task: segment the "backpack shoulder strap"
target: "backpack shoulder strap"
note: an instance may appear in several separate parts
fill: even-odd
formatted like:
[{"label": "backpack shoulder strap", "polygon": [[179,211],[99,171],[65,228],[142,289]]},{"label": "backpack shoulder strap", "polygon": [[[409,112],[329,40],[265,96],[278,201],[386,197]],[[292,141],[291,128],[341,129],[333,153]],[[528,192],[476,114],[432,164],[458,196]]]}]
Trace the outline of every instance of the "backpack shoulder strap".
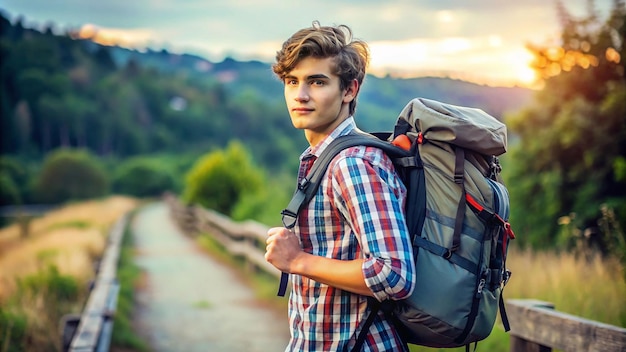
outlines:
[{"label": "backpack shoulder strap", "polygon": [[290,229],[294,227],[296,222],[298,213],[314,196],[330,163],[338,153],[347,148],[355,146],[370,146],[377,147],[388,153],[399,153],[398,148],[371,135],[359,132],[355,132],[350,134],[339,137],[332,141],[329,145],[315,162],[308,175],[298,185],[296,191],[288,205],[281,213],[283,217],[283,223],[286,228]]}]

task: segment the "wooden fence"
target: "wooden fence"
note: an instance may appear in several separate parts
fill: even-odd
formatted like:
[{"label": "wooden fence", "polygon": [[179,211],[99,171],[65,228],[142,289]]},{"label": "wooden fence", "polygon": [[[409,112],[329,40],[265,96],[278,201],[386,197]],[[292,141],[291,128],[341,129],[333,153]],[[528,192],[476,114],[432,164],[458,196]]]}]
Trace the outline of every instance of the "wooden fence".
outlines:
[{"label": "wooden fence", "polygon": [[[547,352],[556,349],[568,352],[626,352],[626,329],[586,319],[556,311],[551,303],[532,300],[520,300],[508,299],[505,304],[511,325],[511,337],[510,352]],[[279,277],[280,272],[264,260],[265,241],[268,227],[253,221],[238,223],[216,212],[195,206],[189,208],[172,196],[167,196],[166,200],[174,220],[187,235],[194,236],[203,233],[208,233],[226,248],[230,253],[245,259],[249,267],[259,268]]]},{"label": "wooden fence", "polygon": [[235,222],[229,218],[217,212],[197,206],[185,207],[178,199],[171,195],[165,195],[165,201],[169,206],[170,212],[174,220],[185,234],[193,236],[203,233],[210,233],[212,238],[219,242],[230,254],[242,258],[249,270],[262,270],[280,278],[280,271],[266,261],[264,257],[268,227],[255,221]]},{"label": "wooden fence", "polygon": [[116,311],[118,294],[120,286],[117,280],[117,270],[122,242],[128,219],[127,215],[119,219],[112,228],[108,238],[108,243],[97,270],[97,274],[88,298],[81,314],[63,316],[61,324],[61,335],[63,351],[80,352],[109,351],[109,347],[113,328],[113,317]]}]

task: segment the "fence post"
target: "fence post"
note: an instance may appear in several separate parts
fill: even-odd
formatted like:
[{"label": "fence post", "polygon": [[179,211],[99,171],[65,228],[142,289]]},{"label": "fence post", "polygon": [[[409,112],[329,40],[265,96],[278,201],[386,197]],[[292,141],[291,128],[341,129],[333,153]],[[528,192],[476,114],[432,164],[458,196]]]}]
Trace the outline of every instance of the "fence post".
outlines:
[{"label": "fence post", "polygon": [[[520,328],[519,324],[525,324],[526,326],[523,330],[534,330],[534,322],[527,319],[523,320],[514,317],[510,333],[510,352],[551,352],[553,348],[529,340],[521,335],[518,335]],[[537,300],[525,300],[523,305],[530,309],[530,307],[554,310],[555,307],[553,303]],[[518,315],[514,313],[513,316]]]}]

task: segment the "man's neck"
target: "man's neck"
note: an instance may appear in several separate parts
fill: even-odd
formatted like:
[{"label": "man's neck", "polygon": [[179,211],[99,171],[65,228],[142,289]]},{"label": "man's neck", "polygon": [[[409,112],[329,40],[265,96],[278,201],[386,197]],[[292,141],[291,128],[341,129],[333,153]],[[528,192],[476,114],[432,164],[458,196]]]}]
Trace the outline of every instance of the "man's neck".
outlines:
[{"label": "man's neck", "polygon": [[305,136],[311,147],[315,147],[336,129],[340,124],[346,120],[350,116],[345,116],[345,117],[335,120],[322,131],[304,130]]}]

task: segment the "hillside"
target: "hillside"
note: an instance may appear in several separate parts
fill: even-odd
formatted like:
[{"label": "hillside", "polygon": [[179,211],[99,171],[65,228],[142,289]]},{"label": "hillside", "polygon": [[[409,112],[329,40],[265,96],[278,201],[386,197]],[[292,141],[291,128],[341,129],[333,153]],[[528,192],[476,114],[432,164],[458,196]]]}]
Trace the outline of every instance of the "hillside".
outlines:
[{"label": "hillside", "polygon": [[[125,48],[103,46],[86,39],[79,38],[72,30],[62,35],[52,33],[49,29],[41,31],[24,27],[19,20],[14,23],[1,16],[0,31],[2,139],[0,143],[2,154],[28,157],[40,161],[49,152],[60,147],[85,148],[101,156],[119,158],[158,153],[175,153],[195,157],[212,149],[223,147],[233,140],[244,141],[259,164],[284,169],[305,145],[303,135],[293,130],[285,108],[281,84],[272,74],[270,64],[257,61],[241,62],[229,58],[216,63],[194,55],[173,53],[163,50],[138,51]],[[529,102],[532,92],[526,89],[489,87],[451,79],[428,77],[404,79],[370,76],[366,78],[360,97],[356,117],[360,127],[365,130],[390,130],[399,112],[410,99],[417,96],[480,108],[502,119],[507,112],[517,110]]]},{"label": "hillside", "polygon": [[[494,87],[441,77],[421,77],[409,78],[379,77],[368,74],[359,97],[359,106],[358,117],[363,128],[375,130],[389,128],[389,119],[393,120],[408,101],[415,97],[421,97],[448,102],[454,104],[480,108],[501,120],[506,113],[515,111],[529,103],[532,96],[532,90],[518,87]],[[270,64],[257,61],[243,62],[228,58],[221,62],[211,62],[199,56],[171,53],[165,50],[141,52],[113,46],[111,53],[118,66],[122,67],[132,60],[139,62],[142,66],[151,67],[163,72],[182,73],[194,76],[198,79],[216,79],[222,82],[231,94],[236,95],[242,92],[250,92],[272,105],[283,103],[282,86],[272,74]]]}]

